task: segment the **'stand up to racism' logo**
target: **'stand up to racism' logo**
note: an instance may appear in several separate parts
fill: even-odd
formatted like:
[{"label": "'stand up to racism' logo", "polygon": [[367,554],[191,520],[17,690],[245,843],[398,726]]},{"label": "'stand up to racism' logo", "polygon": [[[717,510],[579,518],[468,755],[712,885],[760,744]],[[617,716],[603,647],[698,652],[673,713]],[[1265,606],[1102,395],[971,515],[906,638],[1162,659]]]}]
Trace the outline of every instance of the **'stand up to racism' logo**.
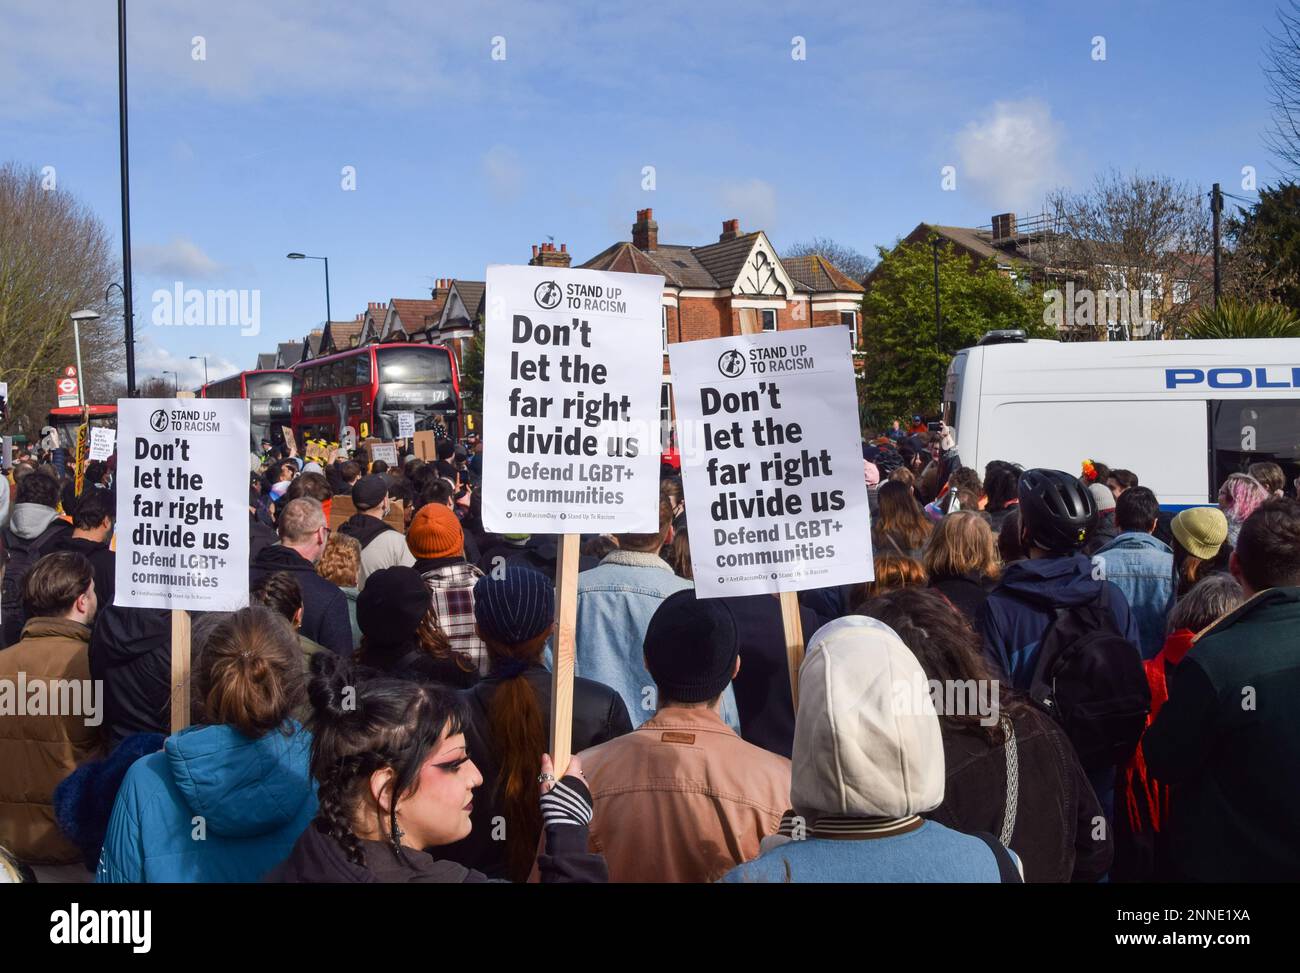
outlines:
[{"label": "'stand up to racism' logo", "polygon": [[731,378],[737,377],[745,371],[746,363],[744,356],[739,350],[732,349],[722,354],[718,361],[718,367],[721,374],[726,377]]},{"label": "'stand up to racism' logo", "polygon": [[562,298],[562,290],[556,282],[547,280],[541,283],[535,288],[535,302],[544,309],[553,309],[558,306]]},{"label": "'stand up to racism' logo", "polygon": [[150,426],[153,431],[158,432],[162,432],[166,430],[168,423],[168,418],[166,410],[162,409],[157,409],[151,414],[150,421]]}]

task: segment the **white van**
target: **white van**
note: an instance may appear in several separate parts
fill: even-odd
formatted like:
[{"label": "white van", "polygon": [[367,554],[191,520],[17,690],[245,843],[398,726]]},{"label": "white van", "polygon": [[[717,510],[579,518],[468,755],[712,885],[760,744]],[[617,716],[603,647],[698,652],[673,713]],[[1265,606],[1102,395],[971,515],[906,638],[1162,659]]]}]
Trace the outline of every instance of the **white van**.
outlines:
[{"label": "white van", "polygon": [[1064,343],[1036,340],[979,345],[957,352],[950,365],[944,395],[944,420],[955,429],[961,462],[980,471],[994,459],[1079,473],[1084,458],[1134,472],[1167,509],[1216,502],[1218,488],[1230,472],[1244,471],[1251,463],[1270,460],[1281,464],[1290,485],[1300,473],[1300,339],[1251,339]]}]

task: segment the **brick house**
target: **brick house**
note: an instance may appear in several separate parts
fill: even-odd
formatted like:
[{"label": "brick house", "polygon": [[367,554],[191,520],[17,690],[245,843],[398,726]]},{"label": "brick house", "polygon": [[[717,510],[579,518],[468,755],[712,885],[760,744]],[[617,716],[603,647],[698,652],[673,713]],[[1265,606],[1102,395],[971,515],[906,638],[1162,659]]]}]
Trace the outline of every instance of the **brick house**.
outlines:
[{"label": "brick house", "polygon": [[[652,209],[638,210],[629,241],[616,242],[579,266],[585,269],[661,275],[665,278],[662,309],[663,383],[661,393],[661,413],[666,437],[672,415],[671,392],[667,353],[669,343],[741,334],[742,314],[767,331],[843,325],[850,331],[853,349],[860,349],[860,305],[865,288],[818,255],[782,259],[763,231],[742,232],[737,218],[724,221],[718,241],[698,246],[660,243]],[[568,255],[563,249],[549,252],[559,266],[568,266]],[[548,252],[534,247],[534,262],[544,265]]]}]

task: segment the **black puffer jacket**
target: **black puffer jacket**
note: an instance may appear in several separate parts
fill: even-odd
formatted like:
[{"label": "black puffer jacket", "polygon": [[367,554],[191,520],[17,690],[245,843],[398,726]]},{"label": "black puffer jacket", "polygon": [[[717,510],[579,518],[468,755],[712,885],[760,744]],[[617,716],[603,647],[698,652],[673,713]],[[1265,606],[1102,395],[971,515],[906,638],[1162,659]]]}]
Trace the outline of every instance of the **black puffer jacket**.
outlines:
[{"label": "black puffer jacket", "polygon": [[110,749],[133,733],[170,733],[171,613],[164,609],[128,608],[109,605],[99,608],[89,644],[89,663],[92,679],[104,681],[104,731]]}]

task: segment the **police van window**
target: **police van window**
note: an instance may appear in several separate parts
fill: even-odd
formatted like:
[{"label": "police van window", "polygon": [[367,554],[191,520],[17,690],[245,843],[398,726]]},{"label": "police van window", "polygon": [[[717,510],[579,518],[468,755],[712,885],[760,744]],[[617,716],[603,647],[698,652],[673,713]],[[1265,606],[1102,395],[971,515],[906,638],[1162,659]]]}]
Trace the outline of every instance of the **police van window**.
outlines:
[{"label": "police van window", "polygon": [[1220,486],[1232,472],[1246,472],[1252,463],[1269,461],[1276,462],[1284,471],[1287,483],[1293,482],[1300,473],[1300,400],[1288,399],[1248,400],[1235,399],[1209,402],[1211,439],[1209,499],[1213,501]]}]

